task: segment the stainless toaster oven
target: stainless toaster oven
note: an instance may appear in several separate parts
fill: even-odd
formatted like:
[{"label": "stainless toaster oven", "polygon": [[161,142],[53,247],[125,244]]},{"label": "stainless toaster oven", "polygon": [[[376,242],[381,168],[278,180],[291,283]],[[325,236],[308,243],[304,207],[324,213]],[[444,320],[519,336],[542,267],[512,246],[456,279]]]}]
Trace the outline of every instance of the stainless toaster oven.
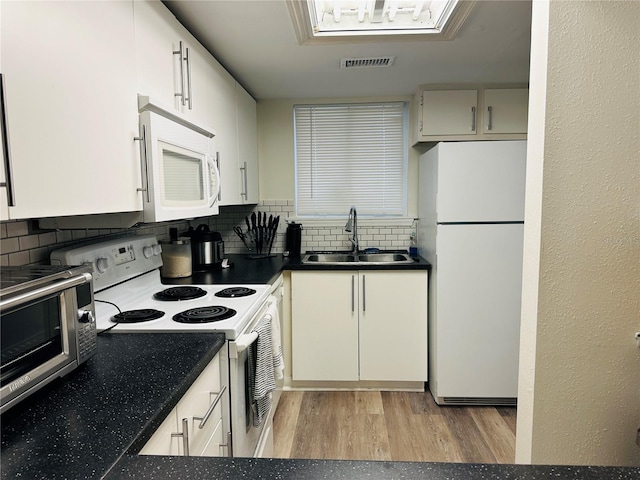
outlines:
[{"label": "stainless toaster oven", "polygon": [[87,266],[22,266],[18,267],[2,267],[0,279],[0,354],[1,358],[0,377],[0,413],[4,412],[51,381],[70,372],[96,353],[96,330],[91,269]]}]

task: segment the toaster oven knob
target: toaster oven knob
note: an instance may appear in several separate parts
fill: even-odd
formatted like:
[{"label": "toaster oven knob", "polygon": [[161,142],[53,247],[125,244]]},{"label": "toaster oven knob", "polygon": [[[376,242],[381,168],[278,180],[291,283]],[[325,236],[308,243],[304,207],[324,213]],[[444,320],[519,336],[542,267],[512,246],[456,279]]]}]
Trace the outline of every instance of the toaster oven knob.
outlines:
[{"label": "toaster oven knob", "polygon": [[103,273],[107,270],[108,266],[108,262],[107,258],[102,257],[97,259],[96,264],[96,268],[99,273]]},{"label": "toaster oven knob", "polygon": [[80,310],[78,311],[79,321],[81,323],[94,323],[95,320],[92,311],[88,310]]},{"label": "toaster oven knob", "polygon": [[150,246],[146,246],[144,247],[143,248],[143,254],[145,258],[149,258],[154,255],[153,251],[153,248]]},{"label": "toaster oven knob", "polygon": [[160,255],[162,251],[162,249],[160,245],[158,244],[154,244],[152,247],[154,255]]}]

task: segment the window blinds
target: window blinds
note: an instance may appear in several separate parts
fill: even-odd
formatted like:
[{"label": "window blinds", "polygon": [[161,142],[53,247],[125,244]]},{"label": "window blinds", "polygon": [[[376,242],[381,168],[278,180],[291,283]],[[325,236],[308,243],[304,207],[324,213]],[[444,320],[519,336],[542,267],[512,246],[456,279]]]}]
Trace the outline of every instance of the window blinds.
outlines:
[{"label": "window blinds", "polygon": [[405,126],[406,108],[403,102],[381,103],[322,105],[295,105],[294,110],[296,176],[296,212],[298,216],[344,216],[352,205],[356,205],[359,215],[392,216],[404,216],[406,212],[407,135]]}]

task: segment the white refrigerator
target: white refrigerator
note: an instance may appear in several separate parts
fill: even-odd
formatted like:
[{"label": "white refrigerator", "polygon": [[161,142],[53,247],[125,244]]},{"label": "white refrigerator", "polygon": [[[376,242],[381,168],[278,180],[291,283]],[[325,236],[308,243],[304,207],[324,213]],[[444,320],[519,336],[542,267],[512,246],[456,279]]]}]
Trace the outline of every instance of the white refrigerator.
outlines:
[{"label": "white refrigerator", "polygon": [[420,157],[420,165],[418,246],[420,254],[432,264],[429,297],[429,387],[437,404],[494,405],[514,405],[517,397],[524,216],[526,141],[476,141],[472,142],[440,142]]}]

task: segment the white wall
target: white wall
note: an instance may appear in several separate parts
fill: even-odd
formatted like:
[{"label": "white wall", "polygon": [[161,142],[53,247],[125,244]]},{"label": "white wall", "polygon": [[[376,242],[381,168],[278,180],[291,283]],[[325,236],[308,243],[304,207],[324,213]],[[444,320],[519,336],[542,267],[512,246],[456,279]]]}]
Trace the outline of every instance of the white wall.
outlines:
[{"label": "white wall", "polygon": [[527,197],[519,398],[516,455],[517,463],[620,465],[640,465],[640,448],[635,444],[636,429],[640,428],[640,352],[632,335],[640,329],[640,2],[607,1],[603,2],[533,1],[533,14]]}]

